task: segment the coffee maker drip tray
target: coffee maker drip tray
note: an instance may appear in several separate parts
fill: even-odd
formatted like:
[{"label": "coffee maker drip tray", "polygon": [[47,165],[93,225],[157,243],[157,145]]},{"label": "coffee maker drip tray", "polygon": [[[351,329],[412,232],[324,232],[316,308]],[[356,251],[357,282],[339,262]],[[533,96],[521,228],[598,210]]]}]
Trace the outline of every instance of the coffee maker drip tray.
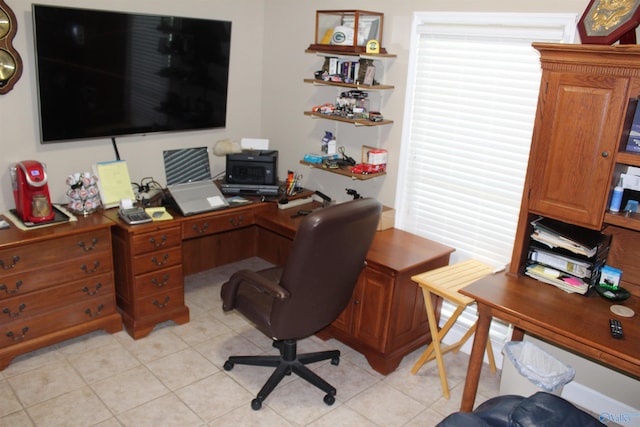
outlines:
[{"label": "coffee maker drip tray", "polygon": [[23,230],[39,228],[54,225],[61,223],[69,222],[73,216],[71,216],[56,205],[52,205],[53,210],[55,215],[53,219],[49,221],[45,222],[36,223],[32,222],[26,222],[21,219],[17,213],[16,209],[9,209],[11,210],[3,215],[9,220],[17,227]]}]

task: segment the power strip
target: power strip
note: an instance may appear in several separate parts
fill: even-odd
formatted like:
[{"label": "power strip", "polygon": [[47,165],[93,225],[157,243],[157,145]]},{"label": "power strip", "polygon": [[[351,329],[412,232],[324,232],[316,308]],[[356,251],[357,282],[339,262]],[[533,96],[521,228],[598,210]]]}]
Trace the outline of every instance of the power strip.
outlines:
[{"label": "power strip", "polygon": [[294,208],[295,207],[313,202],[313,198],[311,197],[306,197],[308,198],[303,198],[299,199],[289,200],[288,203],[282,204],[278,203],[278,208],[283,210],[286,209]]}]

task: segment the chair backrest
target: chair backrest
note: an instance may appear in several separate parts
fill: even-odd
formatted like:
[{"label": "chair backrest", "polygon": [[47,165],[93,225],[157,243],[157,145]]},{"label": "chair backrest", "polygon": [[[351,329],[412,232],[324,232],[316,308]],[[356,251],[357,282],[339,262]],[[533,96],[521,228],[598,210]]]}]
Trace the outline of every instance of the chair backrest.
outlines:
[{"label": "chair backrest", "polygon": [[299,339],[310,335],[325,327],[338,317],[348,304],[359,276],[364,266],[367,253],[376,231],[383,205],[375,199],[366,198],[351,201],[318,210],[304,218],[295,236],[290,253],[282,274],[280,284],[290,292],[291,297],[284,301],[275,301],[271,313],[271,323],[272,331],[277,339]]}]

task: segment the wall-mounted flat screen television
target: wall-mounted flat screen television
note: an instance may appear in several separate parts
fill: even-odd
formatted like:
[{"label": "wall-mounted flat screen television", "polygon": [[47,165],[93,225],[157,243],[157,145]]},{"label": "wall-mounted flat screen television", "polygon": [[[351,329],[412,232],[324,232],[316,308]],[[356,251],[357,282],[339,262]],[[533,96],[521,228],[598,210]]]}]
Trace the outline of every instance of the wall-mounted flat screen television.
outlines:
[{"label": "wall-mounted flat screen television", "polygon": [[185,131],[225,127],[226,119],[231,32],[231,22],[219,20],[130,13],[62,7],[46,5],[33,5],[40,127],[42,144],[82,139],[113,138],[125,135],[137,135],[158,132]]}]

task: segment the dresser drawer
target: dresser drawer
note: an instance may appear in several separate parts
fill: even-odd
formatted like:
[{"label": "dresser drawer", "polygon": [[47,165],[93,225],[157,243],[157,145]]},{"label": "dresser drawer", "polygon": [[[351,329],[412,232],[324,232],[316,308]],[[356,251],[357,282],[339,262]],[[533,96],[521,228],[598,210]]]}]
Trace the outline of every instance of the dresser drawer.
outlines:
[{"label": "dresser drawer", "polygon": [[166,250],[135,256],[133,264],[134,275],[138,275],[181,264],[182,260],[182,251],[181,247],[176,247],[174,248],[170,248]]},{"label": "dresser drawer", "polygon": [[18,318],[13,321],[0,323],[0,348],[7,347],[50,334],[52,334],[69,327],[81,324],[105,315],[111,314],[116,312],[115,300],[113,294],[106,294],[88,301],[70,305],[23,319]]},{"label": "dresser drawer", "polygon": [[177,265],[172,267],[137,276],[135,279],[135,285],[136,295],[139,297],[144,297],[159,292],[177,288],[182,289],[184,283],[182,265]]},{"label": "dresser drawer", "polygon": [[254,224],[254,215],[252,210],[247,209],[230,212],[223,214],[217,213],[201,218],[184,221],[182,225],[182,233],[183,239],[189,239],[235,229],[249,226]]},{"label": "dresser drawer", "polygon": [[110,233],[108,229],[103,229],[60,238],[53,241],[46,241],[22,245],[17,247],[0,250],[0,278],[6,275],[33,269],[40,269],[51,264],[99,253],[110,253],[111,243]]},{"label": "dresser drawer", "polygon": [[63,262],[55,264],[42,264],[39,270],[35,269],[24,271],[17,269],[8,270],[11,274],[0,275],[0,300],[20,295],[75,280],[86,279],[92,280],[103,273],[112,272],[113,264],[111,252],[97,251],[76,259],[70,257]]},{"label": "dresser drawer", "polygon": [[163,316],[165,312],[167,312],[184,307],[184,292],[182,287],[176,289],[164,291],[156,294],[137,299],[136,302],[136,309],[140,318],[159,316]]},{"label": "dresser drawer", "polygon": [[180,227],[175,226],[170,228],[154,230],[155,231],[134,236],[132,240],[133,244],[133,254],[136,255],[160,250],[181,245],[181,231]]},{"label": "dresser drawer", "polygon": [[107,273],[93,277],[76,281],[70,283],[39,291],[27,293],[0,301],[0,322],[12,321],[33,316],[37,314],[66,307],[73,304],[85,301],[105,295],[110,295],[115,298],[113,283],[113,274]]}]

